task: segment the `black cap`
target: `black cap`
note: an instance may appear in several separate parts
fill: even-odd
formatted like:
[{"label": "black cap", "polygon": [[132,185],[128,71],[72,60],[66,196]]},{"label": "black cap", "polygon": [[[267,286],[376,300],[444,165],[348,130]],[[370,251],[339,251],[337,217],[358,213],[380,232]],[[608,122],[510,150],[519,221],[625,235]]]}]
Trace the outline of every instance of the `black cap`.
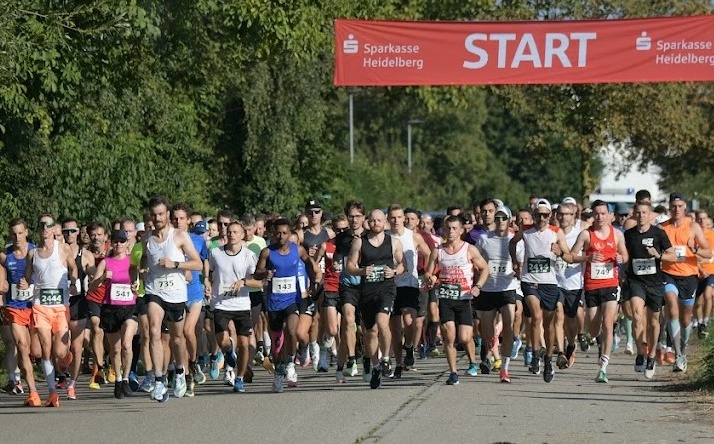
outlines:
[{"label": "black cap", "polygon": [[686,202],[686,199],[683,193],[679,192],[672,192],[669,197],[669,201],[672,202],[677,200],[681,200]]},{"label": "black cap", "polygon": [[129,239],[125,230],[113,230],[111,234],[111,239],[112,241],[119,240],[127,241]]},{"label": "black cap", "polygon": [[322,208],[320,203],[316,200],[309,200],[305,205],[305,209],[307,210],[318,209],[316,210],[321,210]]}]

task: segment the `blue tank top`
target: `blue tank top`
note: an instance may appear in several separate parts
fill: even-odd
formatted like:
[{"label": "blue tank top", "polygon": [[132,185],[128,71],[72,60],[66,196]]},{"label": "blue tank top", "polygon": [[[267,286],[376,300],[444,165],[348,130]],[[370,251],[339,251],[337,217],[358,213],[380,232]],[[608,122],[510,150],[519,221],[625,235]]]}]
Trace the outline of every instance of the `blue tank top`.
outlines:
[{"label": "blue tank top", "polygon": [[[204,295],[204,289],[202,279],[202,271],[191,271],[191,281],[187,285],[187,301],[191,302],[203,299]],[[194,233],[188,233],[196,250],[199,254],[199,256],[202,261],[207,259],[207,249],[206,242],[204,238]]]},{"label": "blue tank top", "polygon": [[[13,255],[13,246],[8,246],[5,251],[6,255],[6,261],[4,265],[8,273],[8,281],[10,285],[19,283],[24,276],[27,263],[26,258],[18,259]],[[11,288],[6,297],[5,305],[11,308],[21,309],[24,308],[31,308],[32,304],[32,300],[22,301],[17,301],[12,299],[12,292]],[[35,249],[35,245],[31,243],[28,243],[28,251]]]},{"label": "blue tank top", "polygon": [[287,308],[301,298],[298,281],[299,263],[302,261],[299,255],[297,244],[289,243],[290,250],[287,255],[282,255],[278,252],[279,246],[274,244],[268,246],[269,252],[268,269],[274,271],[273,278],[271,282],[268,286],[267,310],[272,312],[283,310]]}]

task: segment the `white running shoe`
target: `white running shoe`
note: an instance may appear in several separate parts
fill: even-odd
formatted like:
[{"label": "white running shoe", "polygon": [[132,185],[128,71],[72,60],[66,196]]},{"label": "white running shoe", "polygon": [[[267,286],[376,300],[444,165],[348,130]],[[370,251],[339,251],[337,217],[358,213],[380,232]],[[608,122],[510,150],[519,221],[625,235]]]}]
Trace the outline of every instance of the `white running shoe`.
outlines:
[{"label": "white running shoe", "polygon": [[225,373],[224,380],[225,385],[232,387],[234,386],[235,382],[235,374],[231,367],[226,367]]},{"label": "white running shoe", "polygon": [[297,387],[298,385],[298,381],[297,374],[295,368],[295,364],[291,362],[287,365],[286,370],[286,378],[288,385],[288,387]]},{"label": "white running shoe", "polygon": [[321,352],[320,347],[317,342],[311,342],[309,345],[310,358],[312,362],[313,369],[316,371],[318,370],[321,359]]},{"label": "white running shoe", "polygon": [[174,385],[174,396],[178,398],[183,397],[186,393],[187,389],[186,376],[185,372],[176,375]]},{"label": "white running shoe", "polygon": [[161,380],[155,383],[154,389],[152,394],[152,398],[157,401],[162,402],[166,401],[168,398],[168,389]]}]

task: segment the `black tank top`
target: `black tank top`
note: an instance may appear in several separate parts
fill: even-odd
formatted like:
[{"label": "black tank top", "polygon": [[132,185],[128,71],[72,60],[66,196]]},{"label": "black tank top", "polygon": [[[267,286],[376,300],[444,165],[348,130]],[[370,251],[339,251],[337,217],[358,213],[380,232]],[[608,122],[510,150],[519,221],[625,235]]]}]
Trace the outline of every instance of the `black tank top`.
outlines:
[{"label": "black tank top", "polygon": [[81,297],[85,296],[86,289],[85,286],[85,280],[86,274],[83,265],[82,256],[83,258],[83,249],[80,245],[77,256],[76,254],[75,261],[78,272],[78,278],[79,286],[80,293],[76,296],[81,296]]},{"label": "black tank top", "polygon": [[317,234],[313,233],[308,229],[303,230],[303,246],[308,249],[314,246],[318,246],[329,240],[329,235],[326,228],[322,227],[320,232]]},{"label": "black tank top", "polygon": [[380,246],[374,247],[369,241],[369,236],[364,236],[361,248],[361,256],[359,264],[360,267],[371,265],[379,266],[377,265],[387,266],[394,269],[394,262],[392,248],[391,235],[385,234],[384,240]]}]

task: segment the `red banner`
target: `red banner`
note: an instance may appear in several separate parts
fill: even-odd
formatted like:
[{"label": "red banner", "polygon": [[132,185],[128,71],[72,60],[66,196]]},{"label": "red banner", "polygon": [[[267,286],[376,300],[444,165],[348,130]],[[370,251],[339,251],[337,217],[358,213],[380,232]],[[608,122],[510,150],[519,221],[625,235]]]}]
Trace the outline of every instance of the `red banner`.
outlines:
[{"label": "red banner", "polygon": [[528,84],[645,82],[714,81],[714,16],[692,16],[688,17],[586,21],[476,22],[415,22],[335,20],[335,86]]}]

